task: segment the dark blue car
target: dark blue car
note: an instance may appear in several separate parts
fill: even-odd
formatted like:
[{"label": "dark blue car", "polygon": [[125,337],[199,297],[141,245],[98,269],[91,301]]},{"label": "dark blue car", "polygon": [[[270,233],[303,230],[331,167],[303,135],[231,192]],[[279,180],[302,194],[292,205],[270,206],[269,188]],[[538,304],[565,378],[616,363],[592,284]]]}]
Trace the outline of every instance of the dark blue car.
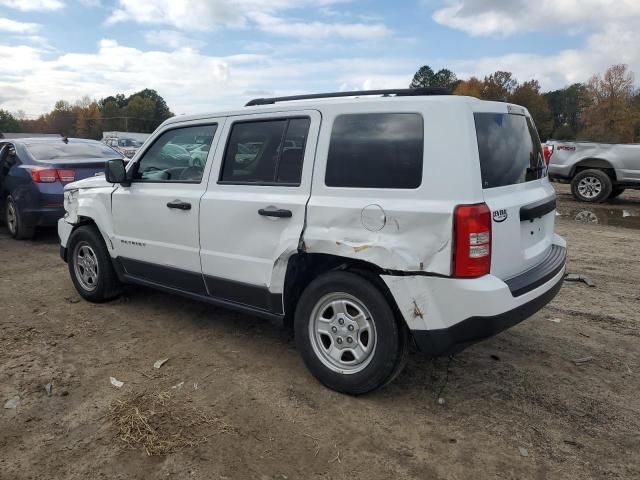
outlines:
[{"label": "dark blue car", "polygon": [[37,226],[53,226],[64,213],[63,187],[68,183],[86,178],[104,171],[105,162],[111,159],[122,158],[120,154],[107,145],[91,140],[61,138],[25,138],[0,140],[0,206],[10,234],[17,239],[26,239],[32,237]]}]

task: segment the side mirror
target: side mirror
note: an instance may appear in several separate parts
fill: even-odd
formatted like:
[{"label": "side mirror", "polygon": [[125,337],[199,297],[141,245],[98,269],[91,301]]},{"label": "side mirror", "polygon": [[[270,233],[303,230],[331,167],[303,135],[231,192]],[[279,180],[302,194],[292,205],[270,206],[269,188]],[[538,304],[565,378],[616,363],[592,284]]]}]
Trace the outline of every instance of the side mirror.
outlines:
[{"label": "side mirror", "polygon": [[124,186],[129,186],[130,182],[128,181],[127,174],[124,161],[121,159],[108,160],[105,167],[105,177],[108,183],[118,183]]}]

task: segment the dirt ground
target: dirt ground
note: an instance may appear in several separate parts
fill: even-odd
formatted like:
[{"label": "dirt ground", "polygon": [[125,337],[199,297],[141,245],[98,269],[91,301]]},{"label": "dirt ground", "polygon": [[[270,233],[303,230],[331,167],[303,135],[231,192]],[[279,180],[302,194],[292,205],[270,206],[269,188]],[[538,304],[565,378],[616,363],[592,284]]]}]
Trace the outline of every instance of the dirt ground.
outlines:
[{"label": "dirt ground", "polygon": [[[413,352],[404,373],[384,390],[357,399],[326,390],[306,371],[288,331],[274,323],[142,288],[129,288],[119,300],[97,306],[80,300],[58,255],[56,232],[41,232],[33,242],[16,242],[0,228],[0,406],[17,395],[22,403],[15,409],[0,408],[0,479],[188,478],[193,479],[466,479],[471,478],[534,479],[640,478],[640,289],[640,192],[625,193],[619,200],[596,207],[575,203],[564,186],[560,186],[557,231],[569,241],[569,272],[587,274],[596,285],[592,289],[581,283],[567,283],[549,306],[525,322],[456,356],[447,370],[448,359],[430,361]],[[134,396],[168,391],[173,403],[169,434],[191,438],[190,446],[168,455],[150,456],[141,448],[126,449],[109,410]],[[186,412],[196,412],[208,421],[190,421]],[[170,357],[159,370],[152,368],[155,360]],[[110,384],[110,376],[125,383],[120,389]],[[572,361],[586,357],[593,359],[579,366]],[[53,383],[50,397],[43,386]]]}]

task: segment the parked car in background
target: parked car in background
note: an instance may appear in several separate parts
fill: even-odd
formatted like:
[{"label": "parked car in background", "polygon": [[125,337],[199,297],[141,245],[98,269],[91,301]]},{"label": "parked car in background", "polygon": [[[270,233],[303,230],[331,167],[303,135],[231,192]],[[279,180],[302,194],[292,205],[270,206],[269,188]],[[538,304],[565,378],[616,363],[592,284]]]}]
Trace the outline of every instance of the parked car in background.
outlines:
[{"label": "parked car in background", "polygon": [[[254,100],[243,110],[206,115],[174,117],[161,125],[126,169],[123,160],[108,161],[106,175],[65,186],[65,216],[58,223],[62,255],[78,293],[88,301],[103,302],[118,296],[122,282],[140,284],[246,312],[294,323],[297,346],[308,368],[324,384],[343,393],[362,394],[390,383],[404,367],[410,338],[429,357],[452,354],[520,322],[546,305],[559,292],[564,276],[566,249],[564,240],[554,233],[555,193],[547,178],[542,147],[528,110],[515,105],[441,94],[442,90],[416,89],[386,91],[354,92]],[[185,161],[185,153],[202,137],[210,147],[205,162]]]},{"label": "parked car in background", "polygon": [[118,152],[98,141],[58,137],[56,138],[25,138],[9,140],[0,140],[0,204],[10,235],[18,239],[26,239],[32,237],[36,227],[56,225],[58,219],[64,215],[63,198],[63,189],[67,183],[93,176],[104,171],[105,161],[122,158]]},{"label": "parked car in background", "polygon": [[121,138],[111,137],[109,138],[104,138],[102,142],[111,147],[115,150],[121,153],[124,157],[128,158],[132,158],[142,145],[142,142],[131,138]]},{"label": "parked car in background", "polygon": [[549,140],[546,144],[550,158],[549,167],[549,177],[553,180],[563,183],[570,183],[573,195],[578,200],[586,202],[602,202],[618,196],[623,193],[625,189],[640,189],[640,144],[610,144],[604,143],[561,141]]}]

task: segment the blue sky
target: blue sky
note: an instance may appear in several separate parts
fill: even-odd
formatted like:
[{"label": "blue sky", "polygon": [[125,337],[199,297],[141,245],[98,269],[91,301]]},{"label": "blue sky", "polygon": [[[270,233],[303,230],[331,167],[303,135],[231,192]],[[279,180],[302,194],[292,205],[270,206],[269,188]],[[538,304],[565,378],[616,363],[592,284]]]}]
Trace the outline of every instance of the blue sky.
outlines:
[{"label": "blue sky", "polygon": [[521,80],[537,78],[545,89],[559,88],[575,81],[583,81],[614,63],[628,63],[633,70],[640,71],[640,31],[640,0],[540,0],[534,4],[526,0],[411,0],[390,2],[365,0],[0,0],[0,53],[9,67],[0,72],[0,108],[24,111],[29,117],[49,110],[58,98],[73,102],[86,95],[94,99],[120,92],[128,94],[143,88],[156,88],[177,114],[238,107],[251,97],[318,91],[407,86],[415,70],[424,63],[436,68],[449,67],[462,79],[472,75],[483,76],[499,69],[511,70]]}]

